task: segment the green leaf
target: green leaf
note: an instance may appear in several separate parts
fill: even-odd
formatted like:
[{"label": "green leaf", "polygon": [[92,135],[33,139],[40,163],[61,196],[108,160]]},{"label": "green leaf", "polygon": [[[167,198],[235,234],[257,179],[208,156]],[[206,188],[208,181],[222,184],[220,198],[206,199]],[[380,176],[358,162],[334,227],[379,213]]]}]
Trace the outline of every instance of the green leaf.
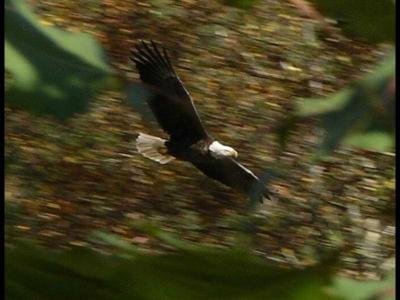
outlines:
[{"label": "green leaf", "polygon": [[357,134],[353,134],[347,137],[343,141],[343,143],[349,146],[364,148],[371,149],[369,150],[379,151],[383,152],[394,147],[394,136],[385,132],[378,132],[380,131],[375,132],[371,131],[371,132]]},{"label": "green leaf", "polygon": [[361,120],[368,110],[368,106],[365,101],[365,95],[363,90],[353,90],[354,93],[347,100],[347,105],[340,110],[325,114],[321,114],[322,126],[325,130],[325,135],[321,143],[318,151],[318,155],[325,156],[335,149],[349,131]]},{"label": "green leaf", "polygon": [[[331,278],[338,257],[338,253],[326,257],[319,265],[302,269],[290,269],[269,265],[260,258],[243,251],[233,250],[220,250],[208,247],[201,247],[179,251],[171,254],[158,255],[141,253],[129,256],[106,255],[84,248],[75,248],[68,250],[52,250],[38,246],[26,240],[5,248],[5,275],[6,299],[99,299],[227,299],[242,299],[331,300],[335,299],[348,300],[386,299],[394,299],[395,276],[393,271],[384,280],[364,282],[340,277]],[[115,244],[114,237],[111,242]]]},{"label": "green leaf", "polygon": [[325,114],[331,112],[343,110],[348,105],[352,98],[356,96],[356,92],[360,90],[372,93],[382,94],[382,89],[386,86],[385,84],[394,76],[395,68],[395,54],[391,53],[388,57],[375,68],[375,70],[365,75],[362,79],[348,87],[341,90],[327,97],[319,98],[307,98],[305,99],[301,98],[295,106],[295,115],[301,117],[305,117]]},{"label": "green leaf", "polygon": [[109,246],[112,246],[118,249],[124,250],[129,253],[131,254],[136,253],[139,251],[126,241],[123,240],[118,236],[117,235],[101,231],[97,231],[93,233],[93,238],[97,240],[99,240],[103,242]]},{"label": "green leaf", "polygon": [[30,10],[22,0],[6,0],[5,7],[5,68],[11,73],[12,81],[11,87],[6,91],[6,100],[10,105],[36,113],[51,115],[63,121],[77,112],[83,112],[86,108],[89,100],[99,88],[103,86],[112,71],[106,63],[102,49],[98,43],[90,36],[84,33],[72,33],[42,25],[39,20]]},{"label": "green leaf", "polygon": [[13,299],[122,299],[264,299],[307,300],[334,299],[326,294],[324,287],[331,273],[326,271],[326,265],[321,265],[303,270],[282,268],[268,265],[261,259],[241,251],[202,248],[182,251],[166,255],[155,255],[139,254],[127,257],[100,254],[84,248],[56,251],[37,247],[30,243],[20,243],[16,247],[6,247],[6,299]]},{"label": "green leaf", "polygon": [[[344,143],[350,146],[355,146],[377,151],[391,151],[394,145],[394,124],[395,116],[394,112],[395,102],[395,90],[390,88],[395,76],[395,54],[391,53],[382,63],[377,66],[373,72],[365,75],[362,79],[339,91],[330,96],[324,98],[308,99],[300,99],[295,108],[295,112],[292,118],[297,118],[318,117],[321,121],[321,125],[325,132],[325,134],[317,152],[317,158],[328,154],[336,148],[340,143]],[[290,128],[286,128],[285,131],[281,131],[280,134],[287,134]],[[287,138],[282,135],[281,140]]]},{"label": "green leaf", "polygon": [[373,85],[379,84],[383,79],[385,79],[389,78],[393,76],[395,72],[396,62],[396,57],[395,52],[392,52],[376,67],[374,71],[368,74],[363,78],[362,83],[368,86],[372,84]]},{"label": "green leaf", "polygon": [[300,103],[300,100],[295,107],[295,115],[301,117],[306,117],[318,115],[335,111],[338,111],[342,109],[346,106],[353,95],[354,91],[350,88],[346,88],[341,90],[330,97],[319,98],[303,99]]},{"label": "green leaf", "polygon": [[360,38],[371,43],[388,42],[395,42],[395,1],[391,0],[350,0],[308,0],[312,3],[326,16],[338,21],[338,25],[342,28],[345,33],[354,38]]},{"label": "green leaf", "polygon": [[[391,299],[395,300],[395,272],[393,271],[388,274],[384,280],[378,281],[360,281],[348,278],[341,277],[337,277],[333,280],[332,289],[335,295],[339,297],[344,300],[356,300],[383,299],[387,300]],[[382,294],[390,294],[384,298]]]}]

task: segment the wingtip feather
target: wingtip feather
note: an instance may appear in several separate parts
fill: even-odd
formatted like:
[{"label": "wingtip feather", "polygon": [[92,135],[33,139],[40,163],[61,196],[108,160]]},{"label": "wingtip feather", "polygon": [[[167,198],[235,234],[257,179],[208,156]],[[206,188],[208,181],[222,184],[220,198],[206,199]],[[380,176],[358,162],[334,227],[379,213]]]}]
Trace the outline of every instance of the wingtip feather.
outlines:
[{"label": "wingtip feather", "polygon": [[168,52],[165,47],[163,47],[158,43],[152,39],[147,42],[144,40],[140,39],[130,50],[131,55],[130,58],[136,65],[140,64],[144,66],[147,66],[162,72],[166,72],[170,74],[177,75],[173,69],[171,61],[169,57]]}]

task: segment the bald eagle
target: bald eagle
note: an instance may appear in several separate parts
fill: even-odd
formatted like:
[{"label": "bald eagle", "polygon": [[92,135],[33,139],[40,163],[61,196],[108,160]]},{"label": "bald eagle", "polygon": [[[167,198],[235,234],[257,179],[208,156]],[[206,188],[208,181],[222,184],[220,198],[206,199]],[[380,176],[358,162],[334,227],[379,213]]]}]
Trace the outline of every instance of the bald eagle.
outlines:
[{"label": "bald eagle", "polygon": [[151,96],[145,99],[160,126],[169,136],[168,140],[141,133],[137,136],[136,143],[137,151],[144,156],[161,164],[165,164],[177,159],[190,162],[202,172],[209,177],[248,196],[254,196],[254,190],[258,190],[257,199],[262,202],[264,197],[270,200],[270,193],[258,177],[248,169],[236,161],[238,154],[236,150],[217,141],[206,131],[191,98],[174,69],[166,49],[152,41],[148,42],[140,41],[131,50],[131,59],[135,64],[142,82],[152,90]]}]

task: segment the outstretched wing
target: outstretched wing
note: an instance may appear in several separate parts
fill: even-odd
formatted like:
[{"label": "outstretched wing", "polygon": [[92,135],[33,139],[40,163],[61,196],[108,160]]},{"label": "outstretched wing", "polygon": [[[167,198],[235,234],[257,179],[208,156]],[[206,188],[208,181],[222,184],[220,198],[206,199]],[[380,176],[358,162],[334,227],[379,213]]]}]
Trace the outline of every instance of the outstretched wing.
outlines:
[{"label": "outstretched wing", "polygon": [[131,50],[132,54],[131,58],[135,63],[141,79],[144,83],[149,85],[153,88],[155,92],[152,97],[149,97],[147,101],[151,109],[162,129],[168,133],[172,141],[177,141],[192,144],[207,137],[207,133],[203,126],[198,114],[194,106],[192,99],[174,70],[165,47],[160,50],[155,42],[147,43],[142,41]]},{"label": "outstretched wing", "polygon": [[190,162],[206,175],[228,186],[245,194],[250,197],[256,194],[261,202],[263,197],[270,198],[269,192],[264,185],[255,174],[232,158],[231,157],[215,158],[209,155],[200,160],[197,159]]}]

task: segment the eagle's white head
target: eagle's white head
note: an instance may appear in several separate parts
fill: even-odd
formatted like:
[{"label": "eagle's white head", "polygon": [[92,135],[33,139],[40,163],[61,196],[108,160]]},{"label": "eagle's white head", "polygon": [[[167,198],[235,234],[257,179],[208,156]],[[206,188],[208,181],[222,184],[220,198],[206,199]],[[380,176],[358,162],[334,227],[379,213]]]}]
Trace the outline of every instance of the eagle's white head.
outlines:
[{"label": "eagle's white head", "polygon": [[235,157],[235,159],[238,155],[238,152],[234,149],[231,147],[223,145],[217,141],[214,141],[214,142],[210,144],[209,149],[211,155],[216,158],[225,157]]}]

